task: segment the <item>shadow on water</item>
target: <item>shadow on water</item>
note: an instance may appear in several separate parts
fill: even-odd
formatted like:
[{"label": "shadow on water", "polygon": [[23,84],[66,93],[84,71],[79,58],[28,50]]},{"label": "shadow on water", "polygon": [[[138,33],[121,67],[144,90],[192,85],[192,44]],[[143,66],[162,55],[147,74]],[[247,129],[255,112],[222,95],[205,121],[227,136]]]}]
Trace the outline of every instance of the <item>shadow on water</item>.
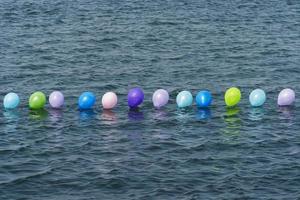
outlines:
[{"label": "shadow on water", "polygon": [[197,120],[201,120],[210,119],[212,115],[211,116],[211,112],[210,108],[198,108],[196,114],[196,118]]},{"label": "shadow on water", "polygon": [[143,112],[138,109],[140,108],[136,108],[134,109],[130,109],[128,112],[128,119],[131,121],[140,121],[146,119],[144,118],[144,114]]},{"label": "shadow on water", "polygon": [[29,113],[29,118],[32,120],[42,120],[47,119],[48,115],[48,111],[44,109],[39,109],[41,110],[30,110]]},{"label": "shadow on water", "polygon": [[115,113],[116,112],[114,112],[111,110],[103,110],[102,114],[101,115],[101,120],[102,120],[104,124],[110,125],[118,123],[117,122],[117,117]]},{"label": "shadow on water", "polygon": [[225,136],[228,137],[236,137],[240,136],[240,130],[242,126],[242,121],[238,115],[239,115],[240,110],[238,107],[234,107],[232,108],[226,108],[226,112],[224,116],[224,121],[226,126],[225,127],[222,131]]},{"label": "shadow on water", "polygon": [[249,120],[254,121],[258,121],[262,120],[265,114],[265,111],[263,107],[252,107],[249,112],[249,117],[248,115]]}]

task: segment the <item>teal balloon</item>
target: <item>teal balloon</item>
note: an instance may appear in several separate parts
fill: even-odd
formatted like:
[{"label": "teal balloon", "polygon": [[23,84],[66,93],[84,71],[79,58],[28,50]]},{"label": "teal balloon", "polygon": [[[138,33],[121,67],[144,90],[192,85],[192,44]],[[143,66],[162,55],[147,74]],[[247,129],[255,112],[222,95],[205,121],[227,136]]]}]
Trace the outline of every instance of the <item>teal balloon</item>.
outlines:
[{"label": "teal balloon", "polygon": [[19,103],[20,103],[20,99],[18,95],[15,93],[9,93],[4,97],[3,101],[3,105],[5,109],[13,109],[17,107],[18,107]]},{"label": "teal balloon", "polygon": [[266,100],[266,96],[265,92],[261,89],[256,89],[252,91],[249,97],[250,104],[254,107],[258,107],[263,105],[264,104]]},{"label": "teal balloon", "polygon": [[177,95],[176,100],[178,107],[181,108],[187,107],[192,105],[193,101],[193,97],[191,93],[188,91],[183,91],[181,92]]}]

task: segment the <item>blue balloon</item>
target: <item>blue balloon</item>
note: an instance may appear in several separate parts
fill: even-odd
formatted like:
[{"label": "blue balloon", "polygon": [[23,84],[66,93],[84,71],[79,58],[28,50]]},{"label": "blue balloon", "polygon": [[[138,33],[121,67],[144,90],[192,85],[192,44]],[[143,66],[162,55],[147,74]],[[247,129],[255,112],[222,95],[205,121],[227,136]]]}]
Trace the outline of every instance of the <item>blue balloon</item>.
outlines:
[{"label": "blue balloon", "polygon": [[20,102],[19,96],[15,93],[9,93],[4,97],[3,101],[3,105],[5,109],[13,109],[17,107],[18,107],[18,106]]},{"label": "blue balloon", "polygon": [[78,100],[78,103],[79,109],[90,109],[94,106],[96,99],[95,95],[91,92],[85,92],[81,94]]},{"label": "blue balloon", "polygon": [[188,91],[183,91],[181,92],[177,95],[176,100],[178,107],[181,108],[187,107],[192,105],[193,101],[193,97],[191,93]]},{"label": "blue balloon", "polygon": [[265,92],[261,89],[256,89],[252,91],[249,97],[250,104],[254,107],[258,107],[263,105],[264,104],[266,100],[266,96]]},{"label": "blue balloon", "polygon": [[209,107],[211,104],[212,100],[212,96],[210,92],[206,90],[202,91],[201,91],[197,94],[196,99],[196,103],[198,107]]}]

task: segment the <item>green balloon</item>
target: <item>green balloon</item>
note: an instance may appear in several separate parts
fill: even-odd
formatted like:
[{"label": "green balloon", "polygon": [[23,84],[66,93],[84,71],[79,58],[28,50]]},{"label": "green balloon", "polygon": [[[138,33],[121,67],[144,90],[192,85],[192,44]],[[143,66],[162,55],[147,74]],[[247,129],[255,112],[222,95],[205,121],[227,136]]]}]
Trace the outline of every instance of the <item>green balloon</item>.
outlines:
[{"label": "green balloon", "polygon": [[228,89],[225,94],[225,102],[228,107],[232,107],[236,105],[240,102],[241,98],[241,93],[239,89],[235,87],[231,87],[233,88]]},{"label": "green balloon", "polygon": [[32,94],[29,99],[29,107],[32,109],[41,109],[45,106],[46,102],[46,97],[44,93],[40,92],[36,92]]}]

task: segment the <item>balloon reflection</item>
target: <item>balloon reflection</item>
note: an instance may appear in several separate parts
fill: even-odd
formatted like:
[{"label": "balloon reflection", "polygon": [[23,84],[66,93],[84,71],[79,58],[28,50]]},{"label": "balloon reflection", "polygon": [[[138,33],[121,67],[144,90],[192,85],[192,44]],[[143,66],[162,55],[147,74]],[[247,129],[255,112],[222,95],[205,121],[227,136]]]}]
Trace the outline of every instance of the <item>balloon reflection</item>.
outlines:
[{"label": "balloon reflection", "polygon": [[240,135],[240,131],[242,124],[242,122],[238,115],[240,111],[241,110],[237,107],[232,107],[234,108],[226,108],[226,112],[224,117],[224,121],[226,125],[225,129],[223,129],[224,134],[227,136],[238,136]]},{"label": "balloon reflection", "polygon": [[48,113],[47,110],[43,109],[38,109],[40,110],[30,110],[29,113],[29,118],[33,120],[43,120],[47,118],[48,117]]},{"label": "balloon reflection", "polygon": [[101,119],[102,119],[104,124],[109,124],[107,125],[115,124],[117,122],[117,118],[115,113],[113,111],[109,110],[103,110],[102,114],[101,115]]},{"label": "balloon reflection", "polygon": [[14,121],[18,119],[19,117],[19,112],[16,110],[5,110],[3,113],[4,118],[9,121]]},{"label": "balloon reflection", "polygon": [[249,119],[253,121],[259,121],[263,119],[265,112],[264,108],[260,107],[252,107],[250,110],[249,115]]},{"label": "balloon reflection", "polygon": [[167,119],[167,115],[168,115],[166,111],[162,110],[158,110],[156,109],[153,116],[155,118],[153,119],[160,120],[166,120]]},{"label": "balloon reflection", "polygon": [[283,107],[279,107],[280,119],[285,119],[292,120],[294,116],[293,115],[293,106],[281,106]]},{"label": "balloon reflection", "polygon": [[96,114],[93,110],[80,110],[79,115],[80,120],[86,121],[84,120],[90,120],[94,118]]},{"label": "balloon reflection", "polygon": [[198,110],[197,108],[196,119],[198,120],[202,120],[211,118],[211,112],[210,108],[199,108]]},{"label": "balloon reflection", "polygon": [[3,127],[1,131],[5,132],[3,133],[8,132],[15,131],[17,129],[19,117],[19,112],[16,110],[5,110],[3,113],[4,118],[6,122],[4,127]]},{"label": "balloon reflection", "polygon": [[132,121],[139,121],[144,120],[144,116],[143,112],[139,111],[139,109],[137,108],[133,109],[130,109],[128,112],[128,119]]},{"label": "balloon reflection", "polygon": [[189,120],[194,113],[194,110],[190,108],[177,108],[176,115],[176,119],[179,121],[184,122],[189,121]]},{"label": "balloon reflection", "polygon": [[56,122],[60,120],[61,118],[62,120],[62,114],[63,116],[62,110],[58,109],[50,109],[49,112],[50,116],[50,120],[53,122]]}]

